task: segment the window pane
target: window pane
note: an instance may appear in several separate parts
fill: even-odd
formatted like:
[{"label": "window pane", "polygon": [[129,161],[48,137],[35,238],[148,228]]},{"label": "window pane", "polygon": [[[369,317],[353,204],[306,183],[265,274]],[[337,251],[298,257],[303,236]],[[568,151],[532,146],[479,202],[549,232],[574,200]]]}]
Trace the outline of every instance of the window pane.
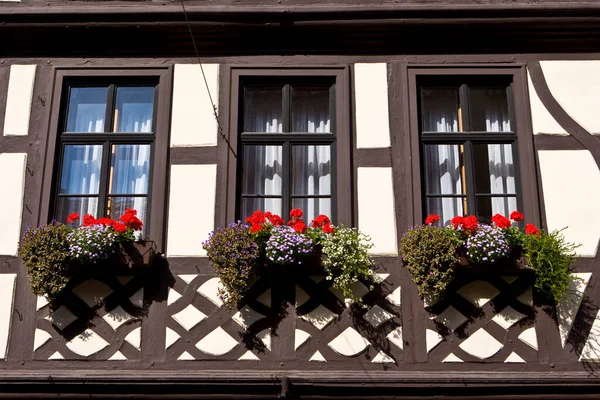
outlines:
[{"label": "window pane", "polygon": [[440,222],[444,225],[450,224],[450,220],[454,217],[459,215],[463,215],[467,212],[466,207],[466,198],[445,198],[441,197],[439,198],[428,198],[426,201],[426,211],[424,214],[425,217],[430,214],[436,214],[440,216]]},{"label": "window pane", "polygon": [[330,146],[318,146],[311,145],[307,146],[292,146],[292,168],[293,194],[300,195],[329,195],[331,192],[331,153]]},{"label": "window pane", "polygon": [[104,132],[104,123],[106,112],[106,106],[108,91],[108,87],[87,87],[85,88],[71,88],[70,92],[67,125],[66,131],[70,132],[93,133]]},{"label": "window pane", "polygon": [[310,222],[320,214],[324,214],[331,218],[332,217],[331,208],[331,198],[297,198],[293,199],[292,208],[300,208],[304,213],[304,220],[307,225],[310,225]]},{"label": "window pane", "polygon": [[57,202],[55,219],[60,222],[66,223],[67,216],[74,212],[79,213],[81,219],[75,222],[74,226],[79,226],[84,215],[90,214],[97,218],[98,202],[98,197],[59,197]]},{"label": "window pane", "polygon": [[148,194],[149,169],[151,145],[112,145],[112,155],[109,186],[111,194]]},{"label": "window pane", "polygon": [[423,172],[425,179],[425,185],[427,194],[464,194],[464,176],[465,172],[464,161],[464,150],[463,145],[423,145],[424,163]]},{"label": "window pane", "polygon": [[489,197],[477,196],[477,215],[485,222],[489,222],[492,216],[498,213],[507,217],[509,216],[511,212],[517,210],[517,201],[516,197]]},{"label": "window pane", "polygon": [[458,88],[422,88],[422,111],[423,131],[440,132],[459,132],[458,114],[459,106],[459,97]]},{"label": "window pane", "polygon": [[242,198],[241,211],[240,219],[245,222],[246,218],[254,213],[254,211],[259,210],[265,212],[269,211],[282,217],[287,220],[287,216],[282,215],[282,198]]},{"label": "window pane", "polygon": [[244,91],[244,132],[282,133],[282,86],[276,86],[274,87],[246,87]]},{"label": "window pane", "polygon": [[511,123],[508,108],[508,101],[506,87],[501,88],[471,88],[470,93],[470,111],[471,115],[472,131],[503,132],[511,131]]},{"label": "window pane", "polygon": [[61,183],[59,193],[64,194],[98,194],[101,171],[102,155],[102,145],[67,145],[64,149],[63,160],[61,172]]},{"label": "window pane", "polygon": [[330,104],[329,87],[294,87],[292,93],[292,132],[327,133],[331,132],[330,123]]},{"label": "window pane", "polygon": [[133,209],[137,211],[137,217],[143,222],[144,226],[141,233],[147,232],[145,228],[147,221],[146,217],[147,211],[147,205],[148,201],[147,197],[109,197],[107,207],[107,215],[111,218],[118,220],[125,213],[127,208]]},{"label": "window pane", "polygon": [[515,167],[513,159],[513,144],[474,144],[473,149],[474,165],[476,188],[477,193],[510,194],[516,193],[515,180]]},{"label": "window pane", "polygon": [[116,108],[114,116],[114,132],[151,132],[154,106],[154,87],[117,87]]},{"label": "window pane", "polygon": [[282,195],[282,176],[283,172],[282,159],[282,146],[245,146],[243,154],[243,178],[242,189],[244,194]]}]

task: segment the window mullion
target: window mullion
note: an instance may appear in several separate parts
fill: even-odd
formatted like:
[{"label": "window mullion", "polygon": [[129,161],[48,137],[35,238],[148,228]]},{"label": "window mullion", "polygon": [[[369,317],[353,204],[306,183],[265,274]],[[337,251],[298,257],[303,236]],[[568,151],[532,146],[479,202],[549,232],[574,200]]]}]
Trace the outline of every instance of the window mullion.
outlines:
[{"label": "window mullion", "polygon": [[108,96],[106,106],[106,112],[105,121],[104,132],[113,132],[113,126],[115,95],[116,90],[114,84],[110,84],[108,91]]},{"label": "window mullion", "polygon": [[461,132],[470,132],[472,128],[471,125],[470,111],[469,102],[469,89],[466,84],[462,84],[459,89],[459,108],[460,106],[459,117],[462,121],[460,124],[462,127]]},{"label": "window mullion", "polygon": [[467,206],[467,214],[472,215],[477,215],[476,204],[476,197],[475,195],[476,191],[474,177],[474,164],[473,147],[471,141],[466,141],[464,145],[464,159],[466,172]]},{"label": "window mullion", "polygon": [[99,186],[98,201],[98,213],[97,218],[101,217],[106,216],[107,211],[108,183],[109,185],[108,178],[110,171],[111,154],[110,143],[109,141],[105,141],[103,144],[101,175]]},{"label": "window mullion", "polygon": [[283,101],[282,108],[282,130],[287,133],[291,132],[291,93],[292,89],[290,84],[286,84],[283,88],[282,101]]},{"label": "window mullion", "polygon": [[282,218],[286,219],[292,207],[291,192],[291,182],[292,178],[291,163],[292,162],[291,157],[292,150],[291,149],[291,141],[286,141],[283,145],[283,161],[283,171],[282,194]]}]

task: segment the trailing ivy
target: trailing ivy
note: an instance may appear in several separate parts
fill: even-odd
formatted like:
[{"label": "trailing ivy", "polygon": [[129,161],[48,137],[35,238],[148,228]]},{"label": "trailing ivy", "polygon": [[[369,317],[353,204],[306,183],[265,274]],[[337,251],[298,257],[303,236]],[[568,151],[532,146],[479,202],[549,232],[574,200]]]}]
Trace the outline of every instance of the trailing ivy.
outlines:
[{"label": "trailing ivy", "polygon": [[33,293],[39,296],[45,296],[51,301],[57,297],[67,284],[70,278],[69,273],[70,261],[70,251],[67,236],[72,230],[64,224],[55,222],[36,228],[27,229],[18,249],[19,256],[23,259],[28,271],[30,285]]},{"label": "trailing ivy", "polygon": [[564,300],[569,290],[570,284],[574,278],[571,274],[570,264],[577,258],[574,251],[579,246],[572,243],[567,243],[561,230],[548,233],[541,231],[536,235],[523,235],[522,240],[523,251],[527,258],[528,266],[534,270],[536,275],[535,284],[536,288],[557,302]]},{"label": "trailing ivy", "polygon": [[459,264],[460,260],[457,254],[461,241],[452,230],[434,226],[425,225],[410,229],[404,234],[401,240],[400,252],[405,266],[413,276],[413,280],[417,285],[420,297],[428,297],[437,298],[442,296],[447,286],[453,278],[453,267]]}]

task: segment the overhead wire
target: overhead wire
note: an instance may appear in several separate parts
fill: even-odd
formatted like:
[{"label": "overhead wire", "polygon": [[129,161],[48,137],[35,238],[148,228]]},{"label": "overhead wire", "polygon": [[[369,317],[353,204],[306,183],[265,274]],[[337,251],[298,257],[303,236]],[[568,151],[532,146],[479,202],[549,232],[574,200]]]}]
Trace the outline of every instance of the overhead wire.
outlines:
[{"label": "overhead wire", "polygon": [[213,112],[217,125],[217,132],[223,139],[226,143],[230,152],[232,153],[235,158],[237,158],[236,152],[232,147],[229,140],[223,132],[222,126],[220,122],[217,106],[213,100],[210,89],[202,63],[200,57],[196,42],[193,33],[192,29],[184,3],[184,0],[180,0],[183,12],[190,37],[200,69],[209,99],[212,106]]}]

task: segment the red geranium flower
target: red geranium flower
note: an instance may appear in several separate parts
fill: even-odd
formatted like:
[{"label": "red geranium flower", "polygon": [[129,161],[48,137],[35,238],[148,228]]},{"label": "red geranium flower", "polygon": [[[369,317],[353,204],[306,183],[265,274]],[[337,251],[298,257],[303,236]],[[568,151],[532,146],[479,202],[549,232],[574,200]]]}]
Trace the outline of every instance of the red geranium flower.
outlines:
[{"label": "red geranium flower", "polygon": [[256,210],[252,215],[246,218],[246,222],[252,224],[261,224],[265,222],[266,222],[266,218],[262,211],[258,210]]},{"label": "red geranium flower", "polygon": [[300,233],[304,233],[306,231],[307,227],[305,223],[301,220],[298,220],[294,222],[292,226],[295,231]]},{"label": "red geranium flower", "polygon": [[90,214],[86,214],[83,218],[83,222],[82,225],[85,226],[89,226],[94,225],[98,223],[96,219]]},{"label": "red geranium flower", "polygon": [[510,215],[510,219],[511,219],[516,222],[519,222],[523,220],[524,219],[524,215],[521,212],[517,211],[513,211]]},{"label": "red geranium flower", "polygon": [[121,233],[125,233],[127,230],[127,226],[119,222],[115,221],[114,222],[112,226],[112,227],[116,232]]},{"label": "red geranium flower", "polygon": [[272,225],[276,226],[280,226],[285,224],[285,222],[280,216],[276,214],[273,214],[268,217],[268,218]]},{"label": "red geranium flower", "polygon": [[533,224],[527,224],[525,227],[525,231],[526,235],[532,235],[539,236],[540,234],[539,229]]},{"label": "red geranium flower", "polygon": [[334,229],[332,225],[328,223],[323,226],[322,231],[327,234],[330,234],[334,232]]},{"label": "red geranium flower", "polygon": [[464,230],[473,233],[477,230],[478,224],[479,224],[476,216],[466,216],[468,217],[464,217],[462,225]]},{"label": "red geranium flower", "polygon": [[507,229],[505,228],[510,228],[512,224],[510,220],[504,216],[500,214],[496,214],[492,217],[492,221],[498,228]]},{"label": "red geranium flower", "polygon": [[257,233],[261,231],[262,229],[262,225],[260,224],[252,224],[250,228],[250,231],[254,233]]},{"label": "red geranium flower", "polygon": [[113,226],[116,221],[106,217],[104,217],[97,220],[97,222],[98,224],[106,226]]},{"label": "red geranium flower", "polygon": [[75,212],[67,216],[66,222],[69,223],[71,223],[79,219],[79,214]]},{"label": "red geranium flower", "polygon": [[303,213],[301,209],[297,208],[290,210],[290,218],[293,219],[298,219],[302,217],[303,215]]},{"label": "red geranium flower", "polygon": [[137,212],[138,211],[127,208],[125,213],[119,219],[125,224],[127,228],[130,228],[135,231],[141,230],[143,225],[142,221],[137,217],[136,216]]},{"label": "red geranium flower", "polygon": [[455,216],[455,217],[451,219],[451,224],[452,224],[454,229],[456,230],[457,229],[463,224],[464,218],[465,217],[459,216]]},{"label": "red geranium flower", "polygon": [[331,222],[329,218],[325,215],[321,214],[316,218],[312,220],[312,227],[314,228],[318,228],[322,227],[327,224],[330,224]]},{"label": "red geranium flower", "polygon": [[425,220],[425,224],[427,225],[431,225],[434,223],[439,221],[440,219],[439,215],[435,214],[430,214]]}]

